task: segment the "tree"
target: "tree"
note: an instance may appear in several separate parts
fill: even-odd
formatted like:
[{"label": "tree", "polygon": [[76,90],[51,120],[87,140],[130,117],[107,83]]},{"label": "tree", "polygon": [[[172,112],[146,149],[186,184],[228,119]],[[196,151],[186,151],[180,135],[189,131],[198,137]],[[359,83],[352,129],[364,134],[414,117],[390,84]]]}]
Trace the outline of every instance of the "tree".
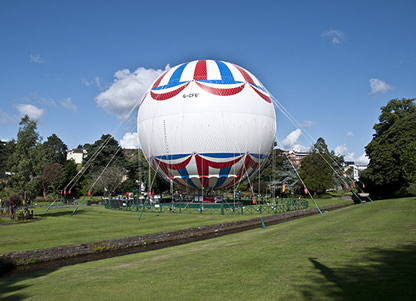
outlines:
[{"label": "tree", "polygon": [[25,215],[29,214],[27,207],[28,202],[36,196],[36,187],[38,183],[36,176],[36,168],[39,166],[38,161],[37,147],[40,142],[40,138],[37,132],[37,122],[32,120],[26,114],[19,123],[20,127],[17,136],[15,151],[9,158],[9,162],[11,170],[14,174],[11,181],[13,187],[23,198],[23,202],[25,206]]},{"label": "tree", "polygon": [[62,184],[65,178],[65,175],[64,170],[60,164],[55,162],[50,162],[52,163],[48,163],[44,166],[43,171],[40,177],[40,182],[42,189],[44,198],[48,197],[46,196],[51,192],[55,194]]},{"label": "tree", "polygon": [[98,171],[93,175],[92,180],[94,185],[93,189],[96,193],[110,196],[113,195],[116,190],[120,185],[123,181],[127,171],[123,168],[118,166],[110,166],[104,170],[104,168],[100,171]]},{"label": "tree", "polygon": [[[334,151],[329,152],[330,160],[332,161],[329,161],[333,168],[334,172],[334,183],[337,190],[339,187],[343,187],[345,183],[344,176],[344,157],[341,155],[336,155]],[[350,173],[346,173],[348,179],[347,182],[348,183],[353,180],[353,176],[352,172]]]},{"label": "tree", "polygon": [[322,194],[329,188],[334,187],[334,173],[332,168],[330,164],[331,160],[325,140],[323,138],[319,138],[313,147],[311,153],[304,158],[302,162],[299,174],[302,179],[307,187],[312,193],[317,194]]},{"label": "tree", "polygon": [[94,144],[85,144],[83,148],[87,151],[87,161],[91,163],[90,167],[88,169],[87,174],[91,174],[95,173],[100,170],[107,165],[109,161],[113,158],[111,165],[116,166],[125,167],[126,163],[125,157],[123,152],[119,151],[120,146],[117,141],[111,135],[107,134],[108,135],[102,135],[100,139],[94,142]]},{"label": "tree", "polygon": [[57,134],[52,134],[52,135],[48,137],[46,141],[41,145],[41,151],[43,158],[46,162],[55,162],[63,165],[66,160],[67,147],[60,138],[55,135]]},{"label": "tree", "polygon": [[416,112],[416,106],[414,102],[416,98],[410,99],[402,98],[401,100],[395,99],[390,100],[386,106],[381,107],[381,113],[379,117],[379,123],[375,124],[373,128],[374,128],[375,132],[374,137],[380,137],[384,135],[389,129],[389,128],[393,126],[395,122],[408,115]]},{"label": "tree", "polygon": [[282,154],[282,150],[276,149],[271,154],[275,156],[274,160],[276,165],[273,168],[272,181],[269,183],[273,190],[283,192],[283,185],[285,185],[285,191],[293,191],[297,190],[299,179],[297,175],[294,167],[289,160],[286,155]]},{"label": "tree", "polygon": [[6,202],[8,207],[8,215],[12,218],[14,219],[16,214],[17,208],[22,204],[22,200],[19,194],[12,194]]},{"label": "tree", "polygon": [[403,154],[401,158],[401,164],[404,178],[409,184],[416,183],[416,140],[415,140],[405,145],[403,150]]},{"label": "tree", "polygon": [[371,193],[373,197],[387,198],[406,194],[406,190],[412,181],[412,169],[415,163],[414,158],[411,154],[412,150],[412,145],[416,140],[416,107],[414,103],[415,99],[392,99],[386,106],[381,108],[382,113],[379,118],[379,123],[374,126],[376,132],[373,137],[372,141],[366,146],[365,150],[370,160],[368,168],[360,174],[360,178],[366,185],[366,189]]},{"label": "tree", "polygon": [[2,195],[8,195],[7,191],[4,189],[7,187],[9,178],[10,178],[10,170],[8,162],[9,161],[9,157],[14,153],[15,147],[15,140],[12,140],[8,142],[2,141],[0,139],[0,191]]},{"label": "tree", "polygon": [[12,140],[8,142],[4,141],[0,141],[0,179],[2,179],[6,177],[6,172],[10,171],[9,169],[8,162],[10,155],[14,152],[15,148],[15,140]]}]

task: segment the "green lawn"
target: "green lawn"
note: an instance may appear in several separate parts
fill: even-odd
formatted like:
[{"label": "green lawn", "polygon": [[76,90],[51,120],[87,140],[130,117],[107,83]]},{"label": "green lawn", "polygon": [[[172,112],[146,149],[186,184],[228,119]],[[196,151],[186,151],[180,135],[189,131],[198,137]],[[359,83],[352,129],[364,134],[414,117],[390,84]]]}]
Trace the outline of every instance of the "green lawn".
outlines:
[{"label": "green lawn", "polygon": [[41,215],[42,219],[35,222],[23,224],[0,226],[0,253],[52,247],[73,244],[77,244],[124,237],[195,227],[203,225],[219,223],[245,218],[253,218],[253,215],[237,216],[205,215],[196,215],[184,214],[180,215],[166,214],[144,213],[140,221],[138,219],[140,213],[106,209],[102,206],[83,206],[78,209],[76,213],[72,216],[71,215],[75,207],[52,208],[46,213],[46,208],[39,208],[35,209],[35,213]]},{"label": "green lawn", "polygon": [[42,272],[32,272],[0,279],[0,299],[59,300],[230,300],[415,300],[414,280],[416,276],[416,198],[378,201],[296,220],[272,226],[193,243],[154,251],[80,264]]},{"label": "green lawn", "polygon": [[[47,213],[45,208],[37,208],[33,209],[37,215],[41,216],[41,221],[23,224],[0,226],[0,254],[10,252],[53,247],[72,244],[78,244],[145,234],[189,228],[204,225],[220,223],[242,219],[254,218],[258,215],[235,215],[231,216],[188,214],[165,214],[144,213],[140,222],[138,218],[140,213],[105,209],[103,206],[80,206],[76,213],[72,216],[71,215],[75,207],[51,207]],[[322,200],[322,205],[342,202],[336,201]],[[316,208],[310,200],[309,208]]]}]

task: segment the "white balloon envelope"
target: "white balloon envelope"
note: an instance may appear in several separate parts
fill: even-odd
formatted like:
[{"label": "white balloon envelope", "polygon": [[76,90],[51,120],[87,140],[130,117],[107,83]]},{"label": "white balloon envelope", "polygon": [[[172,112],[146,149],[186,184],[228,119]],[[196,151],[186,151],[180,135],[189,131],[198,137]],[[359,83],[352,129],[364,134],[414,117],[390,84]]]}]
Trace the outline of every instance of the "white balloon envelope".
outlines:
[{"label": "white balloon envelope", "polygon": [[140,104],[138,115],[138,134],[142,150],[152,167],[165,179],[170,179],[177,184],[198,188],[228,187],[236,184],[252,174],[258,169],[271,152],[276,135],[276,117],[270,94],[253,74],[239,66],[228,62],[209,60],[198,60],[176,66],[163,73],[152,85]]}]

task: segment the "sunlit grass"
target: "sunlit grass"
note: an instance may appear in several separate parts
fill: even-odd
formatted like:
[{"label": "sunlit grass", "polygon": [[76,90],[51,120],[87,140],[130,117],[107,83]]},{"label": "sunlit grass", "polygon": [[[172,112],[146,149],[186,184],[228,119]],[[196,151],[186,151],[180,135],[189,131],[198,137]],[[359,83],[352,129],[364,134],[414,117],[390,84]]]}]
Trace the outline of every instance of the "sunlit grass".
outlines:
[{"label": "sunlit grass", "polygon": [[414,300],[413,282],[415,278],[416,252],[416,199],[387,200],[364,204],[267,227],[175,247],[70,266],[50,271],[26,273],[21,275],[0,279],[0,298],[27,298],[35,300],[72,300],[76,299],[113,300],[259,300]]}]

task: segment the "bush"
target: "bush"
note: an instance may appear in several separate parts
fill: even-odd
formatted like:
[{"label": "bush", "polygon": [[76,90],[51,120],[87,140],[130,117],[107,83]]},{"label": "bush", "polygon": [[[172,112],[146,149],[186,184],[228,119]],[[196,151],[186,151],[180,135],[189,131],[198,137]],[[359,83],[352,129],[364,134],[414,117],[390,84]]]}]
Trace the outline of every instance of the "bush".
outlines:
[{"label": "bush", "polygon": [[22,200],[21,196],[17,194],[12,194],[6,202],[9,209],[9,215],[11,218],[15,218],[15,215],[18,207],[22,205]]},{"label": "bush", "polygon": [[410,195],[415,196],[416,194],[416,183],[411,183],[407,189],[407,191]]}]

